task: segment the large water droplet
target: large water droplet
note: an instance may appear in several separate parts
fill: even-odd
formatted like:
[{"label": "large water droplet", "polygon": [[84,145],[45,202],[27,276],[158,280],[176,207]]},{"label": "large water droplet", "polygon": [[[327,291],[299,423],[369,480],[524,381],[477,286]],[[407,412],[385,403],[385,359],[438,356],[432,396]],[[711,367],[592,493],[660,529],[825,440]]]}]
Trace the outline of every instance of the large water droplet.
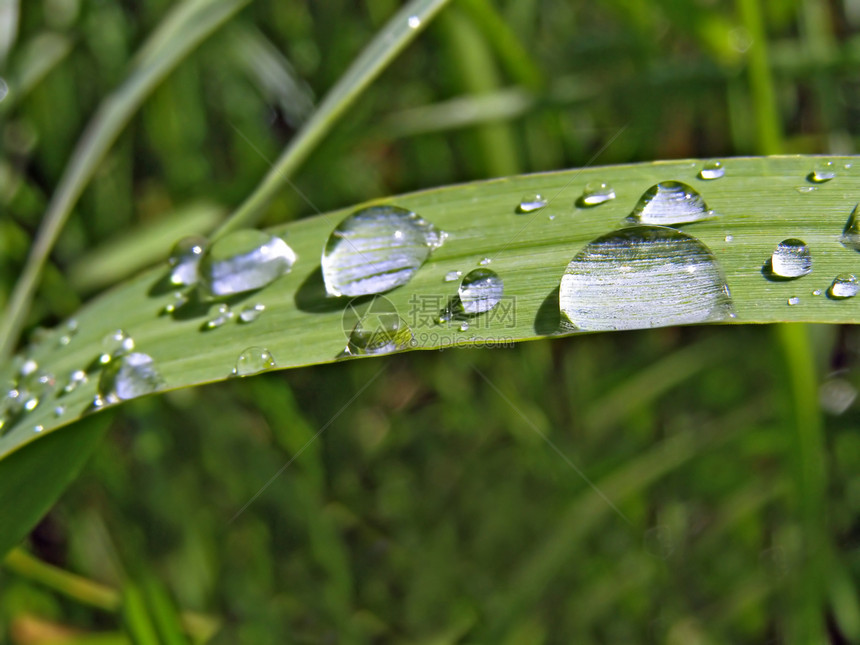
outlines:
[{"label": "large water droplet", "polygon": [[488,269],[479,268],[469,272],[463,279],[457,292],[464,312],[468,315],[476,315],[491,310],[500,302],[503,294],[503,281],[495,272]]},{"label": "large water droplet", "polygon": [[276,365],[273,355],[267,349],[260,347],[249,347],[242,351],[238,357],[232,374],[241,377],[252,375],[274,368]]},{"label": "large water droplet", "polygon": [[843,273],[836,276],[828,290],[827,294],[830,298],[837,299],[844,299],[856,296],[860,288],[860,284],[854,274],[847,273]]},{"label": "large water droplet", "polygon": [[698,178],[705,180],[712,180],[722,178],[725,174],[725,170],[722,163],[717,160],[711,160],[704,163],[698,174]]},{"label": "large water droplet", "polygon": [[198,268],[201,283],[209,293],[215,296],[225,296],[261,288],[266,286],[281,276],[289,272],[296,260],[296,254],[283,239],[262,231],[248,229],[233,232],[213,242],[203,255]]},{"label": "large water droplet", "polygon": [[690,223],[712,218],[717,215],[709,209],[701,195],[692,187],[684,183],[676,181],[665,181],[657,184],[648,189],[642,196],[627,219],[627,222],[660,225],[672,225]]},{"label": "large water droplet", "polygon": [[388,353],[409,347],[414,337],[408,325],[399,315],[393,304],[384,297],[376,297],[370,303],[357,305],[353,302],[344,313],[343,322],[344,331],[348,330],[348,343],[342,355],[363,355]]},{"label": "large water droplet", "polygon": [[196,284],[198,277],[198,266],[209,241],[199,236],[188,236],[177,241],[172,248],[168,261],[171,268],[170,282],[175,285],[191,285]]},{"label": "large water droplet", "polygon": [[547,206],[548,200],[539,194],[534,194],[530,195],[527,195],[522,198],[516,210],[521,213],[529,213],[538,210]]},{"label": "large water droplet", "polygon": [[772,274],[777,277],[790,279],[800,277],[812,272],[812,258],[809,248],[803,240],[791,238],[781,241],[772,254],[770,261]]},{"label": "large water droplet", "polygon": [[582,207],[593,207],[610,201],[616,198],[616,194],[614,188],[605,182],[589,182],[584,188],[583,192],[577,201],[577,206]]},{"label": "large water droplet", "polygon": [[724,320],[731,317],[731,301],[728,288],[714,256],[708,248],[694,237],[671,228],[650,226],[634,226],[601,236],[584,247],[570,262],[561,280],[559,302],[564,326],[584,330],[634,329]]},{"label": "large water droplet", "polygon": [[847,248],[860,251],[860,213],[857,212],[860,207],[860,203],[854,207],[847,220],[840,238],[840,242]]},{"label": "large water droplet", "polygon": [[832,161],[821,161],[814,166],[813,170],[808,177],[809,181],[816,183],[823,183],[831,180],[836,177],[836,164]]},{"label": "large water droplet", "polygon": [[322,254],[322,271],[327,293],[332,296],[357,296],[382,293],[407,283],[428,258],[432,250],[442,244],[446,235],[416,214],[405,209],[387,205],[368,207],[355,212],[342,221],[329,237]]},{"label": "large water droplet", "polygon": [[115,403],[121,400],[132,399],[159,390],[164,384],[162,379],[156,368],[152,357],[144,353],[134,352],[112,361],[103,370],[99,380],[99,394],[107,403]]}]

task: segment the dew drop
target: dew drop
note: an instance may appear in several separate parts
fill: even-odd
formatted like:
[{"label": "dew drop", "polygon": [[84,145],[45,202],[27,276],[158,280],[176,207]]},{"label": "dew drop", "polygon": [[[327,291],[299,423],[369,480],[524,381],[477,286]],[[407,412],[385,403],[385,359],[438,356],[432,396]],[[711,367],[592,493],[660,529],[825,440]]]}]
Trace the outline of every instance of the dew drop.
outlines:
[{"label": "dew drop", "polygon": [[503,281],[493,270],[480,268],[469,272],[463,279],[458,290],[458,296],[464,313],[468,315],[476,315],[493,309],[501,300],[503,293]]},{"label": "dew drop", "polygon": [[329,237],[322,255],[322,271],[327,293],[331,296],[358,296],[382,293],[407,283],[424,263],[432,251],[443,243],[446,235],[414,213],[400,207],[385,205],[365,208],[355,212],[342,221]]},{"label": "dew drop", "polygon": [[692,187],[684,183],[676,181],[665,181],[657,184],[648,189],[642,196],[627,219],[628,223],[635,223],[661,225],[674,225],[695,222],[716,217],[715,213],[709,209],[701,195]]},{"label": "dew drop", "polygon": [[830,160],[817,163],[814,167],[812,172],[808,175],[808,180],[815,183],[823,183],[831,180],[836,177],[836,164]]},{"label": "dew drop", "polygon": [[777,277],[789,279],[800,277],[812,272],[812,257],[808,247],[804,241],[796,238],[791,238],[781,241],[772,254],[770,261],[772,274]]},{"label": "dew drop", "polygon": [[727,234],[724,239],[726,243],[730,243],[734,240],[734,236],[731,234]]},{"label": "dew drop", "polygon": [[144,353],[135,352],[123,356],[116,360],[111,361],[103,370],[99,380],[99,394],[106,402],[111,403],[135,398],[158,390],[163,386],[164,382],[156,368],[152,357]]},{"label": "dew drop", "polygon": [[796,296],[791,296],[793,297],[788,298],[787,302],[788,306],[792,306],[796,305],[800,303],[800,299]]},{"label": "dew drop", "polygon": [[215,329],[224,325],[236,315],[230,308],[229,305],[222,303],[216,307],[216,315],[212,318],[206,321],[203,325],[203,330],[210,330]]},{"label": "dew drop", "polygon": [[64,413],[65,415],[65,407],[63,406],[56,406],[54,409],[54,416],[57,417],[61,417]]},{"label": "dew drop", "polygon": [[459,326],[459,331],[464,332],[469,330],[470,326],[468,321],[462,321],[460,325]]},{"label": "dew drop", "polygon": [[486,266],[492,263],[492,259],[488,257],[486,257],[481,260],[478,263],[479,266]]},{"label": "dew drop", "polygon": [[847,248],[860,251],[860,213],[858,213],[859,204],[854,207],[847,220],[840,238],[840,242]]},{"label": "dew drop", "polygon": [[135,343],[133,339],[128,333],[121,329],[117,329],[104,337],[101,344],[106,351],[100,356],[99,361],[104,364],[109,362],[113,359],[119,357],[128,353],[134,349]]},{"label": "dew drop", "polygon": [[551,214],[548,217],[549,220],[551,221],[555,220],[556,216],[557,215]]},{"label": "dew drop", "polygon": [[208,245],[208,241],[204,238],[199,236],[188,236],[177,241],[172,248],[168,261],[171,268],[170,282],[175,285],[192,285],[197,283],[198,277],[198,267],[204,252]]},{"label": "dew drop", "polygon": [[174,313],[186,304],[189,300],[188,296],[179,291],[173,292],[173,301],[168,303],[162,308],[161,313],[165,315]]},{"label": "dew drop", "polygon": [[23,403],[23,409],[28,412],[35,410],[38,406],[40,402],[39,398],[34,396],[30,396],[30,397],[26,399]]},{"label": "dew drop", "polygon": [[295,253],[285,241],[279,237],[257,230],[247,229],[233,232],[215,241],[204,251],[198,267],[200,282],[209,294],[216,296],[225,296],[258,289],[266,286],[290,271],[297,258]]},{"label": "dew drop", "polygon": [[590,182],[584,187],[583,192],[575,204],[581,208],[594,207],[612,200],[616,198],[616,194],[614,188],[610,185],[606,183],[597,181],[598,182]]},{"label": "dew drop", "polygon": [[21,365],[19,369],[19,375],[22,377],[27,377],[35,373],[38,369],[38,363],[33,359],[26,359]]},{"label": "dew drop", "polygon": [[376,297],[366,306],[360,309],[352,307],[345,313],[343,323],[345,331],[355,320],[348,335],[348,343],[342,355],[368,355],[389,353],[407,348],[413,341],[412,332],[407,323],[400,317],[392,303],[383,297]]},{"label": "dew drop", "polygon": [[715,257],[705,245],[691,235],[666,227],[636,226],[612,232],[595,239],[574,256],[561,279],[559,302],[564,327],[583,330],[635,329],[725,320],[731,316],[731,300],[729,290]]},{"label": "dew drop", "polygon": [[34,426],[33,431],[36,433],[40,433],[44,430],[44,426],[40,424]]},{"label": "dew drop", "polygon": [[837,299],[844,299],[856,296],[860,288],[860,284],[854,274],[847,273],[843,273],[836,276],[828,290],[827,294],[830,298]]},{"label": "dew drop", "polygon": [[68,377],[68,381],[63,390],[64,393],[70,393],[74,391],[79,387],[87,383],[88,379],[86,372],[80,369],[78,370],[73,370]]},{"label": "dew drop", "polygon": [[255,304],[246,306],[240,311],[238,320],[243,323],[250,323],[255,321],[258,319],[265,309],[265,305],[261,303],[257,303]]},{"label": "dew drop", "polygon": [[812,291],[812,295],[815,296],[820,296],[822,292],[822,290],[820,289],[816,289]]},{"label": "dew drop", "polygon": [[522,198],[516,210],[521,213],[530,213],[545,207],[547,206],[548,200],[539,194],[534,194],[530,195],[527,195]]},{"label": "dew drop", "polygon": [[802,194],[809,194],[814,192],[818,190],[818,186],[796,186],[796,191]]},{"label": "dew drop", "polygon": [[713,180],[721,178],[725,175],[725,170],[722,163],[717,160],[711,160],[704,163],[698,174],[698,178],[705,180]]},{"label": "dew drop", "polygon": [[408,26],[412,29],[416,29],[420,27],[421,21],[419,17],[415,15],[408,17]]},{"label": "dew drop", "polygon": [[453,270],[445,274],[444,278],[444,282],[451,282],[459,280],[462,276],[462,272],[458,270]]},{"label": "dew drop", "polygon": [[270,351],[264,348],[255,346],[244,349],[239,355],[232,373],[235,376],[243,377],[259,373],[276,367],[276,362]]}]

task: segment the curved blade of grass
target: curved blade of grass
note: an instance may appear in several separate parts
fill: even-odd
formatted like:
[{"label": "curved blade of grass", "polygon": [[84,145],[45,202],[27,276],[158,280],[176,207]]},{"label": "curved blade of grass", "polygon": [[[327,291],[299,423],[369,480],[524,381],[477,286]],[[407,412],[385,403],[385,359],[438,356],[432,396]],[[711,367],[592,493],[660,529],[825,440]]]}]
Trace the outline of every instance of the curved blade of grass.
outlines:
[{"label": "curved blade of grass", "polygon": [[[852,168],[811,192],[799,192],[796,187],[811,188],[805,178],[816,161],[808,156],[730,159],[724,179],[708,182],[695,179],[700,161],[659,162],[522,176],[428,190],[385,200],[414,210],[450,234],[447,242],[435,252],[410,283],[385,295],[411,327],[417,349],[514,342],[558,334],[557,287],[569,260],[589,241],[619,227],[644,190],[659,181],[674,179],[695,184],[719,217],[684,227],[714,251],[731,289],[738,323],[802,322],[848,323],[860,320],[860,298],[839,301],[811,294],[814,289],[826,291],[835,274],[860,269],[860,254],[841,245],[838,238],[860,192],[860,173]],[[122,328],[135,339],[137,349],[153,357],[169,390],[228,378],[240,352],[251,345],[268,348],[280,369],[335,361],[348,340],[341,320],[348,300],[325,297],[318,260],[325,241],[345,210],[296,222],[277,229],[299,255],[292,272],[259,292],[235,297],[229,302],[234,309],[261,302],[267,309],[253,325],[231,323],[212,331],[201,330],[215,304],[204,303],[189,307],[172,317],[158,314],[173,298],[171,289],[165,287],[166,265],[145,272],[85,306],[76,317],[80,330],[68,345],[59,344],[60,328],[32,347],[28,353],[63,386],[70,371],[88,368],[103,350],[102,339],[113,329]],[[487,256],[504,281],[506,298],[490,316],[476,318],[467,334],[433,321],[458,286],[442,279],[451,270],[467,271]],[[85,414],[95,393],[98,373],[92,370],[89,384],[59,399],[46,401],[33,411],[10,423],[0,441],[0,459]],[[762,276],[762,267],[779,241],[795,236],[806,240],[814,257],[814,273],[794,281],[771,281]],[[586,183],[598,180],[612,183],[618,198],[592,210],[575,208],[574,201]],[[526,215],[515,213],[521,196],[531,193],[556,196],[548,208]],[[53,408],[61,403],[66,411],[57,417]],[[853,159],[834,159],[840,169]],[[801,298],[796,306],[786,304],[792,295]],[[33,433],[36,424],[44,426],[44,432]],[[11,364],[2,371],[10,377]]]},{"label": "curved blade of grass", "polygon": [[128,76],[125,82],[103,101],[79,140],[49,205],[23,270],[8,303],[0,324],[0,360],[7,357],[14,346],[27,314],[41,271],[68,216],[102,159],[121,131],[149,93],[201,42],[250,0],[188,0],[171,12],[144,46],[136,67]]},{"label": "curved blade of grass", "polygon": [[280,156],[258,186],[215,233],[216,237],[235,229],[251,226],[257,221],[272,198],[288,181],[290,176],[337,121],[361,94],[450,0],[412,0],[396,13],[355,60],[326,96],[313,115]]}]

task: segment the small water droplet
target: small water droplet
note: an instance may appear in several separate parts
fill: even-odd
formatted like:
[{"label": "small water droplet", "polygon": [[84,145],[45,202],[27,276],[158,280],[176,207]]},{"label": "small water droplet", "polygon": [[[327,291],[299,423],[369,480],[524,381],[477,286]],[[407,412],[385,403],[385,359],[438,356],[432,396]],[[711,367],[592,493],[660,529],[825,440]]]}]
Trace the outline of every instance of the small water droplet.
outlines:
[{"label": "small water droplet", "polygon": [[772,274],[777,277],[789,279],[800,277],[812,272],[812,257],[808,247],[804,241],[796,238],[790,238],[780,242],[772,254],[770,261]]},{"label": "small water droplet", "polygon": [[198,270],[200,281],[208,293],[214,296],[225,296],[263,288],[290,271],[297,258],[295,253],[285,241],[279,237],[258,230],[246,229],[230,233],[216,240],[205,250],[199,263]]},{"label": "small water droplet", "polygon": [[576,205],[581,208],[586,207],[593,207],[610,201],[616,198],[616,194],[614,188],[606,183],[597,181],[587,183],[581,195],[578,199]]},{"label": "small water droplet", "polygon": [[58,346],[66,346],[70,344],[73,336],[77,333],[79,326],[76,319],[69,319],[63,326],[64,332],[58,338]]},{"label": "small water droplet", "polygon": [[162,308],[161,313],[165,315],[172,314],[189,302],[189,299],[187,295],[177,291],[172,294],[173,301],[168,303]]},{"label": "small water droplet", "polygon": [[132,399],[159,390],[164,384],[162,379],[155,366],[153,358],[145,353],[133,352],[110,362],[103,370],[99,380],[99,393],[106,402],[113,403],[123,400]]},{"label": "small water droplet", "polygon": [[691,223],[716,217],[715,213],[708,209],[707,205],[701,195],[692,187],[684,183],[676,181],[665,181],[657,184],[648,189],[642,196],[627,219],[628,223],[637,223],[669,226],[679,224]]},{"label": "small water droplet", "polygon": [[860,204],[854,206],[854,208],[850,214],[843,229],[842,235],[840,237],[840,242],[847,248],[860,251],[860,213],[857,212],[860,208]]},{"label": "small water droplet", "polygon": [[100,394],[96,394],[93,399],[91,407],[96,410],[104,407],[107,403],[104,397]]},{"label": "small water droplet", "polygon": [[726,320],[731,314],[731,300],[729,290],[715,257],[705,245],[694,237],[671,228],[652,226],[635,226],[612,232],[593,240],[574,256],[561,279],[559,302],[564,327],[581,330],[635,329]]},{"label": "small water droplet", "polygon": [[815,296],[820,296],[822,292],[822,290],[820,289],[816,289],[812,291],[812,295]]},{"label": "small water droplet", "polygon": [[551,214],[548,217],[549,220],[551,221],[555,220],[556,216],[557,215]]},{"label": "small water droplet", "polygon": [[503,293],[503,281],[495,272],[488,269],[475,269],[466,275],[463,279],[458,290],[458,296],[464,312],[468,315],[476,315],[493,309],[501,300]]},{"label": "small water droplet", "polygon": [[814,166],[813,171],[808,175],[808,180],[815,183],[823,183],[831,180],[836,177],[836,164],[832,161],[829,160],[825,161],[821,161]]},{"label": "small water droplet", "polygon": [[725,175],[725,170],[722,163],[717,160],[711,160],[704,163],[698,174],[698,178],[705,180],[713,180],[721,178]]},{"label": "small water droplet", "polygon": [[44,430],[44,426],[40,424],[34,426],[33,431],[36,433],[40,433]]},{"label": "small water droplet", "polygon": [[258,319],[265,309],[265,305],[261,303],[254,304],[245,306],[239,313],[239,321],[243,323],[251,323]]},{"label": "small water droplet", "polygon": [[408,26],[412,29],[416,29],[420,27],[421,21],[419,17],[415,15],[408,17]]},{"label": "small water droplet", "polygon": [[843,273],[836,276],[828,290],[827,294],[830,298],[837,299],[844,299],[856,296],[860,288],[860,284],[854,274],[847,273]]},{"label": "small water droplet", "polygon": [[70,393],[76,390],[80,386],[88,382],[88,378],[85,370],[73,370],[68,377],[68,381],[63,390],[64,393]]},{"label": "small water droplet", "polygon": [[796,186],[796,191],[802,194],[809,194],[814,192],[818,190],[818,186]]},{"label": "small water droplet", "polygon": [[788,298],[787,302],[788,306],[793,306],[799,304],[800,300],[798,296],[793,296],[789,298]]},{"label": "small water droplet", "polygon": [[126,354],[134,349],[135,343],[133,339],[128,333],[121,329],[117,329],[104,337],[102,342],[105,352],[100,356],[99,361],[104,364],[109,362],[114,359]]},{"label": "small water droplet", "polygon": [[464,332],[469,330],[470,326],[468,321],[462,321],[459,326],[459,331]]},{"label": "small water droplet", "polygon": [[65,407],[63,406],[56,406],[54,409],[54,416],[57,417],[61,417],[64,413],[65,415]]},{"label": "small water droplet", "polygon": [[459,280],[462,276],[462,272],[458,270],[453,270],[445,274],[444,278],[444,282],[451,282]]},{"label": "small water droplet", "polygon": [[443,243],[446,235],[414,213],[402,208],[387,205],[368,207],[355,212],[343,220],[332,233],[325,246],[322,257],[322,270],[327,294],[333,296],[357,296],[382,293],[407,283],[424,263],[432,251]]},{"label": "small water droplet", "polygon": [[177,241],[172,248],[168,261],[171,268],[170,282],[175,285],[195,285],[198,280],[198,267],[204,252],[208,245],[208,241],[204,238],[199,236],[188,236]]},{"label": "small water droplet", "polygon": [[38,369],[38,363],[34,359],[30,358],[25,360],[21,365],[19,371],[20,377],[27,377],[35,373]]},{"label": "small water droplet", "polygon": [[240,353],[237,359],[236,364],[231,374],[235,376],[243,377],[259,373],[276,367],[276,363],[273,356],[267,349],[255,346],[247,348]]},{"label": "small water droplet", "polygon": [[534,194],[530,195],[527,195],[522,198],[516,210],[521,213],[529,213],[538,210],[547,206],[548,200],[539,194]]},{"label": "small water droplet", "polygon": [[491,264],[492,260],[491,258],[487,257],[486,257],[481,260],[478,263],[479,266],[485,266]]},{"label": "small water droplet", "polygon": [[222,326],[234,317],[235,313],[230,309],[229,305],[222,303],[216,307],[216,315],[204,323],[203,328],[205,330],[211,330]]},{"label": "small water droplet", "polygon": [[39,398],[32,396],[28,397],[23,403],[23,409],[29,412],[35,410],[38,406],[40,402]]},{"label": "small water droplet", "polygon": [[724,239],[726,243],[730,243],[734,240],[734,236],[731,234],[727,234]]}]

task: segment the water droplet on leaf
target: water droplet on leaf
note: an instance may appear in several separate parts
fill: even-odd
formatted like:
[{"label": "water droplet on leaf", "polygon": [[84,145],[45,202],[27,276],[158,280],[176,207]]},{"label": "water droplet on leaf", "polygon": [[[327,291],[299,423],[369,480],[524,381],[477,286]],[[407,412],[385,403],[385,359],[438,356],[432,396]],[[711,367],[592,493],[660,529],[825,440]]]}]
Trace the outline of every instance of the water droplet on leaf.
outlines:
[{"label": "water droplet on leaf", "polygon": [[487,257],[484,258],[478,262],[479,266],[485,266],[491,264],[492,260],[491,258]]},{"label": "water droplet on leaf", "polygon": [[295,253],[284,240],[279,237],[257,230],[246,229],[230,233],[212,243],[204,252],[198,268],[200,282],[212,296],[225,296],[262,288],[290,271],[297,258]]},{"label": "water droplet on leaf", "polygon": [[70,393],[76,390],[80,386],[87,383],[88,379],[86,372],[83,370],[73,370],[68,377],[68,381],[63,390],[64,393]]},{"label": "water droplet on leaf", "polygon": [[668,226],[679,224],[691,223],[716,217],[715,213],[709,209],[701,195],[692,187],[684,183],[676,181],[665,181],[657,184],[648,189],[642,196],[627,219],[627,222]]},{"label": "water droplet on leaf", "polygon": [[342,355],[359,355],[382,354],[400,350],[409,347],[413,339],[411,330],[406,322],[400,317],[392,303],[384,297],[376,297],[370,303],[362,304],[350,303],[350,307],[344,312],[343,324],[344,330],[350,329],[348,336],[348,343]]},{"label": "water droplet on leaf", "polygon": [[402,208],[387,205],[369,207],[356,211],[341,222],[328,239],[322,255],[322,271],[327,293],[332,296],[360,296],[385,292],[408,282],[428,258],[432,251],[443,243],[446,235],[414,213]]},{"label": "water droplet on leaf", "polygon": [[247,376],[259,373],[276,367],[276,363],[273,356],[267,349],[260,347],[249,347],[242,351],[238,357],[234,368],[232,374],[241,377]]},{"label": "water droplet on leaf", "polygon": [[804,241],[796,238],[791,238],[781,241],[771,255],[771,273],[777,277],[790,279],[800,277],[812,272],[812,257],[808,247]]},{"label": "water droplet on leaf", "polygon": [[256,321],[265,309],[265,305],[261,303],[257,303],[255,304],[246,306],[239,312],[239,321],[246,324]]},{"label": "water droplet on leaf", "polygon": [[728,288],[714,256],[706,246],[694,237],[671,228],[651,226],[636,226],[612,232],[596,239],[584,247],[570,262],[561,280],[559,299],[563,325],[568,328],[583,330],[635,329],[725,320],[731,316],[731,300]]},{"label": "water droplet on leaf", "polygon": [[102,345],[105,350],[103,354],[99,357],[99,362],[105,364],[116,358],[126,354],[134,349],[135,343],[133,339],[128,333],[121,329],[117,329],[107,335],[103,338]]},{"label": "water droplet on leaf", "polygon": [[818,190],[818,187],[814,186],[800,186],[796,187],[798,193],[805,194],[809,194],[814,192]]},{"label": "water droplet on leaf", "polygon": [[800,300],[798,296],[793,296],[789,298],[788,298],[787,302],[788,306],[793,306],[799,304]]},{"label": "water droplet on leaf", "polygon": [[107,403],[115,403],[119,401],[131,399],[157,391],[165,384],[156,368],[152,357],[144,353],[135,352],[123,356],[116,360],[111,361],[103,370],[99,380],[99,394]]},{"label": "water droplet on leaf", "polygon": [[481,268],[473,270],[464,277],[458,290],[458,294],[463,311],[468,315],[476,315],[491,310],[500,302],[503,294],[503,280],[493,271]]},{"label": "water droplet on leaf", "polygon": [[858,213],[859,204],[854,207],[847,220],[840,238],[840,242],[847,248],[860,251],[860,213]]},{"label": "water droplet on leaf", "polygon": [[451,282],[459,280],[462,276],[462,272],[458,270],[453,270],[445,274],[444,278],[444,282]]},{"label": "water droplet on leaf", "polygon": [[616,198],[616,194],[614,188],[609,184],[602,182],[590,182],[584,187],[583,192],[577,201],[577,206],[582,207],[593,207],[610,201]]},{"label": "water droplet on leaf", "polygon": [[827,294],[830,298],[837,299],[844,299],[856,296],[860,288],[860,284],[854,274],[847,273],[843,273],[836,276],[828,290]]},{"label": "water droplet on leaf", "polygon": [[203,328],[205,330],[211,330],[220,327],[233,318],[235,314],[228,305],[222,303],[216,307],[216,315],[204,323]]},{"label": "water droplet on leaf", "polygon": [[712,180],[722,178],[725,174],[725,170],[722,163],[717,160],[711,160],[704,163],[698,175],[700,179],[707,180]]},{"label": "water droplet on leaf", "polygon": [[724,239],[726,243],[730,243],[734,240],[734,236],[731,234],[727,234]]},{"label": "water droplet on leaf", "polygon": [[521,213],[529,213],[543,208],[548,205],[548,200],[539,194],[535,194],[531,195],[527,195],[522,198],[516,210]]},{"label": "water droplet on leaf", "polygon": [[421,19],[417,16],[413,15],[408,18],[408,26],[412,29],[417,29],[421,24]]},{"label": "water droplet on leaf", "polygon": [[817,163],[808,177],[809,181],[816,183],[823,183],[831,180],[836,177],[836,164],[832,161],[822,161]]},{"label": "water droplet on leaf", "polygon": [[172,248],[168,261],[171,268],[170,277],[170,282],[175,285],[192,285],[197,283],[198,277],[198,265],[209,242],[204,238],[199,236],[188,236],[177,241]]}]

